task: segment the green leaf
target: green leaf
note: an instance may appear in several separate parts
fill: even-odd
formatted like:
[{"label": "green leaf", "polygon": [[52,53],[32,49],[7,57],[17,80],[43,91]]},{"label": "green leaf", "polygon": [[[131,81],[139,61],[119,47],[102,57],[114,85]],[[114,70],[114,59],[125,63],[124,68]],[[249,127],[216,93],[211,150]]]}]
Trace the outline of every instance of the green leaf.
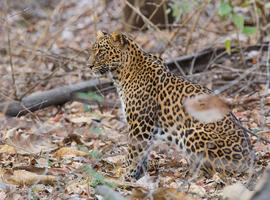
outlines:
[{"label": "green leaf", "polygon": [[218,10],[218,14],[221,16],[227,16],[231,13],[232,9],[232,8],[228,2],[222,2],[219,7]]},{"label": "green leaf", "polygon": [[265,4],[265,8],[270,8],[270,2]]},{"label": "green leaf", "polygon": [[242,32],[246,35],[249,36],[253,35],[257,32],[257,28],[252,26],[246,26],[244,27]]},{"label": "green leaf", "polygon": [[97,150],[91,150],[89,153],[89,154],[92,158],[97,159],[101,158],[102,154],[102,153]]},{"label": "green leaf", "polygon": [[84,93],[80,92],[79,94],[78,92],[78,97],[82,99],[87,99],[96,101],[100,103],[102,103],[104,100],[103,96],[100,95],[94,92],[90,92]]},{"label": "green leaf", "polygon": [[101,127],[91,127],[89,131],[93,134],[97,135],[101,135],[103,130]]},{"label": "green leaf", "polygon": [[99,185],[106,185],[112,188],[114,188],[117,186],[114,183],[107,181],[103,175],[97,172],[91,167],[87,165],[85,165],[84,164],[83,169],[91,178],[90,186],[95,187]]},{"label": "green leaf", "polygon": [[242,15],[234,14],[232,16],[232,20],[237,29],[241,30],[242,31],[244,27],[244,19]]},{"label": "green leaf", "polygon": [[226,51],[230,56],[231,52],[231,40],[229,39],[228,38],[225,42],[225,47]]},{"label": "green leaf", "polygon": [[196,6],[196,1],[184,0],[178,1],[180,0],[173,0],[169,3],[171,10],[172,14],[176,20],[177,21],[181,18],[183,14],[189,13],[192,9],[193,8]]},{"label": "green leaf", "polygon": [[90,112],[91,110],[91,106],[89,105],[85,104],[83,105],[84,111],[85,112]]}]

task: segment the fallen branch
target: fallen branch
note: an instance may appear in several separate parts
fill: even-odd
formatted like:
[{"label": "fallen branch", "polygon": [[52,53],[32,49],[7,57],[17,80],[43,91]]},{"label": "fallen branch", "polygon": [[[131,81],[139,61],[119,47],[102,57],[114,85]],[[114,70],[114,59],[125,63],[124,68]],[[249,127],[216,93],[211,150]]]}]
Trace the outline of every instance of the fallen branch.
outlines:
[{"label": "fallen branch", "polygon": [[79,92],[83,92],[100,90],[103,88],[107,88],[113,85],[110,81],[103,79],[94,79],[92,80],[83,82],[72,85],[65,86],[56,88],[51,90],[40,92],[36,92],[30,95],[25,97],[20,101],[14,101],[2,103],[0,105],[0,111],[4,112],[8,116],[19,116],[24,115],[30,112],[32,112],[54,105],[61,105],[78,97],[75,95]]},{"label": "fallen branch", "polygon": [[[218,59],[225,59],[231,57],[236,54],[240,52],[239,48],[235,47],[232,47],[232,51],[231,55],[227,55],[225,48],[221,47],[222,48],[209,48],[201,51],[201,52],[176,58],[166,63],[169,69],[173,72],[180,73],[178,72],[184,71],[186,75],[187,74],[193,74],[205,71],[207,66],[212,63]],[[264,43],[262,44],[249,46],[243,49],[243,52],[259,51],[263,51],[267,52],[268,50],[268,43]]]},{"label": "fallen branch", "polygon": [[[71,100],[80,101],[76,95],[76,93],[80,92],[95,91],[106,88],[109,92],[115,90],[113,83],[105,79],[94,79],[92,80],[83,82],[72,85],[65,86],[42,92],[37,92],[25,97],[20,101],[15,101],[0,103],[0,111],[4,113],[8,116],[19,116],[54,105],[61,105]],[[218,57],[227,58],[232,55],[226,53],[224,48],[218,48],[216,49],[206,49],[199,53],[181,57],[175,59],[166,63],[168,67],[172,72],[177,73],[181,72],[187,74],[199,73],[206,70],[210,63]],[[266,52],[268,48],[268,44],[263,44],[261,45],[250,46],[243,50],[247,52],[255,50],[257,51],[261,50]],[[233,47],[232,54],[236,53],[240,50]]]}]

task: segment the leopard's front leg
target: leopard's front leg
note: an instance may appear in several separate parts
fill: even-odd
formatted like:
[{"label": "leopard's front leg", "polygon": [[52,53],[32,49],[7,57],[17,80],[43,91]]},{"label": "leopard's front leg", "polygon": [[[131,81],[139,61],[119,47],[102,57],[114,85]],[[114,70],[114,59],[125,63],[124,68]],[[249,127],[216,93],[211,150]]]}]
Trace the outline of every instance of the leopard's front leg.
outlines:
[{"label": "leopard's front leg", "polygon": [[138,179],[142,176],[147,169],[148,158],[153,141],[153,137],[152,132],[144,131],[141,130],[150,130],[150,126],[149,128],[145,128],[146,125],[140,127],[139,126],[135,128],[130,130],[129,137],[128,154],[125,161],[126,172],[125,177],[126,180],[129,180],[133,178]]}]

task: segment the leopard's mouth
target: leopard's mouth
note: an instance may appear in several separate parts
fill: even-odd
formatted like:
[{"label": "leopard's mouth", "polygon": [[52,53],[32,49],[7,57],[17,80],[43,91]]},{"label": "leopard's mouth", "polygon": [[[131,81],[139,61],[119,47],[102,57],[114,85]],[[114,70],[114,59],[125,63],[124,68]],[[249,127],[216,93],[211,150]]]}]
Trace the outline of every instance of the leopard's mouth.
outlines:
[{"label": "leopard's mouth", "polygon": [[99,69],[99,73],[102,74],[104,74],[109,71],[109,69],[107,65],[102,65]]},{"label": "leopard's mouth", "polygon": [[102,65],[101,65],[97,67],[93,66],[95,65],[90,66],[89,64],[89,68],[91,69],[92,73],[97,74],[98,74],[102,75],[108,72],[109,70],[108,66],[104,64]]}]

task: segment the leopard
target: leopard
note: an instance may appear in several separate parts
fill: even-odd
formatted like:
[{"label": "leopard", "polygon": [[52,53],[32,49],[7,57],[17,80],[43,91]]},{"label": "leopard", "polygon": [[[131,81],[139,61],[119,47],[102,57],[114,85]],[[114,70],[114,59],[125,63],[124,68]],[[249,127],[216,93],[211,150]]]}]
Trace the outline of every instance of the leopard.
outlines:
[{"label": "leopard", "polygon": [[125,177],[127,180],[138,179],[147,171],[148,160],[150,151],[156,142],[165,142],[176,147],[184,156],[190,165],[190,169],[194,170],[199,169],[206,177],[210,177],[217,173],[228,175],[238,174],[246,171],[250,168],[254,155],[253,149],[250,141],[250,137],[235,115],[230,111],[216,121],[205,121],[197,119],[185,109],[185,101],[190,98],[202,95],[213,95],[211,90],[197,83],[191,81],[187,78],[181,75],[170,72],[163,59],[142,49],[131,36],[120,32],[109,33],[102,31],[97,31],[96,40],[90,48],[90,55],[86,65],[95,73],[102,74],[109,74],[113,81],[116,87],[121,100],[124,114],[128,127],[128,140],[127,155],[124,164],[126,170]]}]

